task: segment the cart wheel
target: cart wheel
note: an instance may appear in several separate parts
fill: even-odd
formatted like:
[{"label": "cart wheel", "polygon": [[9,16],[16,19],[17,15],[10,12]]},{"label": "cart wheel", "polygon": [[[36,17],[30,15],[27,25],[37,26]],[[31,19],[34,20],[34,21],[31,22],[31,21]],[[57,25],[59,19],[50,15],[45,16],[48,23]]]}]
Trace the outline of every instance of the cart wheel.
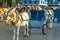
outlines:
[{"label": "cart wheel", "polygon": [[45,35],[46,34],[48,29],[46,25],[47,24],[44,24],[42,29],[42,33]]},{"label": "cart wheel", "polygon": [[10,25],[9,30],[13,30],[15,28],[11,26]]}]

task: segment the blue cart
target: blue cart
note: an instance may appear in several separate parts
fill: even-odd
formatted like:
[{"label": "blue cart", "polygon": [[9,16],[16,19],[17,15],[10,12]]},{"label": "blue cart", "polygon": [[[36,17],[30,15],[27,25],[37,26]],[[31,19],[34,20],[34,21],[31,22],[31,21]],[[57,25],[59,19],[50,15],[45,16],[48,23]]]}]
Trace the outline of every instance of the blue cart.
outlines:
[{"label": "blue cart", "polygon": [[[45,34],[47,33],[47,26],[45,21],[46,21],[44,10],[31,10],[31,19],[29,20],[29,24],[30,24],[29,28],[35,28],[42,29],[42,33]],[[32,23],[36,23],[34,24],[32,24],[34,26],[31,26],[31,22]]]},{"label": "blue cart", "polygon": [[[45,20],[46,20],[44,12],[44,10],[39,11],[41,10],[31,10],[31,19],[29,20],[29,24],[32,24],[31,23],[31,22],[35,23],[35,26],[31,26],[31,25],[28,27],[31,28],[39,28],[40,29],[41,27],[43,34],[46,34],[47,30],[46,24]],[[24,5],[38,5],[47,6],[47,0],[21,0],[21,4]],[[40,22],[40,23],[39,24],[39,22]],[[44,24],[44,22],[45,22],[45,23]],[[39,26],[38,27],[38,25],[39,25]]]},{"label": "blue cart", "polygon": [[56,23],[60,23],[60,9],[56,9],[55,11],[54,9],[54,22]]}]

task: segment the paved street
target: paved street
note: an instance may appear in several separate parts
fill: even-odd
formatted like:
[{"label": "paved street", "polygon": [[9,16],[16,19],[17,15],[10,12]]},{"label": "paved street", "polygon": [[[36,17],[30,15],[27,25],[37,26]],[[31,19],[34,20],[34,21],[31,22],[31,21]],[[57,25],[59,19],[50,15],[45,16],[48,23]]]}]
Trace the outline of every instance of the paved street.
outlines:
[{"label": "paved street", "polygon": [[[23,34],[24,33],[23,28],[21,28],[20,33],[20,38],[19,36],[20,40],[60,40],[60,26],[59,28],[60,25],[59,24],[55,24],[54,23],[53,28],[52,30],[48,30],[47,34],[45,35],[43,35],[41,29],[35,29],[37,28],[31,29],[31,33],[30,37],[24,37]],[[6,25],[3,21],[3,23],[0,22],[0,40],[12,40],[12,39],[13,32],[7,28],[9,27],[7,26]]]}]

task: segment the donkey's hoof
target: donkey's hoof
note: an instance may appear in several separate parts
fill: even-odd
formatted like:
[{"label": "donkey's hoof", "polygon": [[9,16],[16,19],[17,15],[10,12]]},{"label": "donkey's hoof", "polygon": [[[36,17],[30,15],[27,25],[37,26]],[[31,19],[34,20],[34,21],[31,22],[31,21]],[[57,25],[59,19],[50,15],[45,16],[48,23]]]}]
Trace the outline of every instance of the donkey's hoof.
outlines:
[{"label": "donkey's hoof", "polygon": [[0,21],[0,22],[4,22],[2,21]]},{"label": "donkey's hoof", "polygon": [[29,35],[24,35],[24,37],[29,37]]},{"label": "donkey's hoof", "polygon": [[48,28],[51,30],[52,30],[52,28]]}]

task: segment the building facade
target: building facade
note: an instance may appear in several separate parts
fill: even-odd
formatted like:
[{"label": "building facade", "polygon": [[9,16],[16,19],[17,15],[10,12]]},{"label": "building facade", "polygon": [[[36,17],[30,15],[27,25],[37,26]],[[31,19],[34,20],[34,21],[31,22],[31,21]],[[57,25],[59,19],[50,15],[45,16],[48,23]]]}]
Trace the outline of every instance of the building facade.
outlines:
[{"label": "building facade", "polygon": [[[11,6],[15,6],[19,3],[22,3],[23,0],[0,0],[0,6],[2,6],[6,4],[6,5]],[[59,2],[60,0],[46,0],[48,1],[44,0],[42,0],[47,2],[43,2],[40,0],[41,1],[40,4],[42,3],[53,2],[51,3],[55,2]],[[33,1],[36,1],[34,0],[32,0],[32,2],[33,4]],[[31,0],[27,0],[29,1],[31,1]],[[24,0],[26,1],[28,1],[26,0]],[[31,2],[30,2],[30,3],[31,3]]]}]

